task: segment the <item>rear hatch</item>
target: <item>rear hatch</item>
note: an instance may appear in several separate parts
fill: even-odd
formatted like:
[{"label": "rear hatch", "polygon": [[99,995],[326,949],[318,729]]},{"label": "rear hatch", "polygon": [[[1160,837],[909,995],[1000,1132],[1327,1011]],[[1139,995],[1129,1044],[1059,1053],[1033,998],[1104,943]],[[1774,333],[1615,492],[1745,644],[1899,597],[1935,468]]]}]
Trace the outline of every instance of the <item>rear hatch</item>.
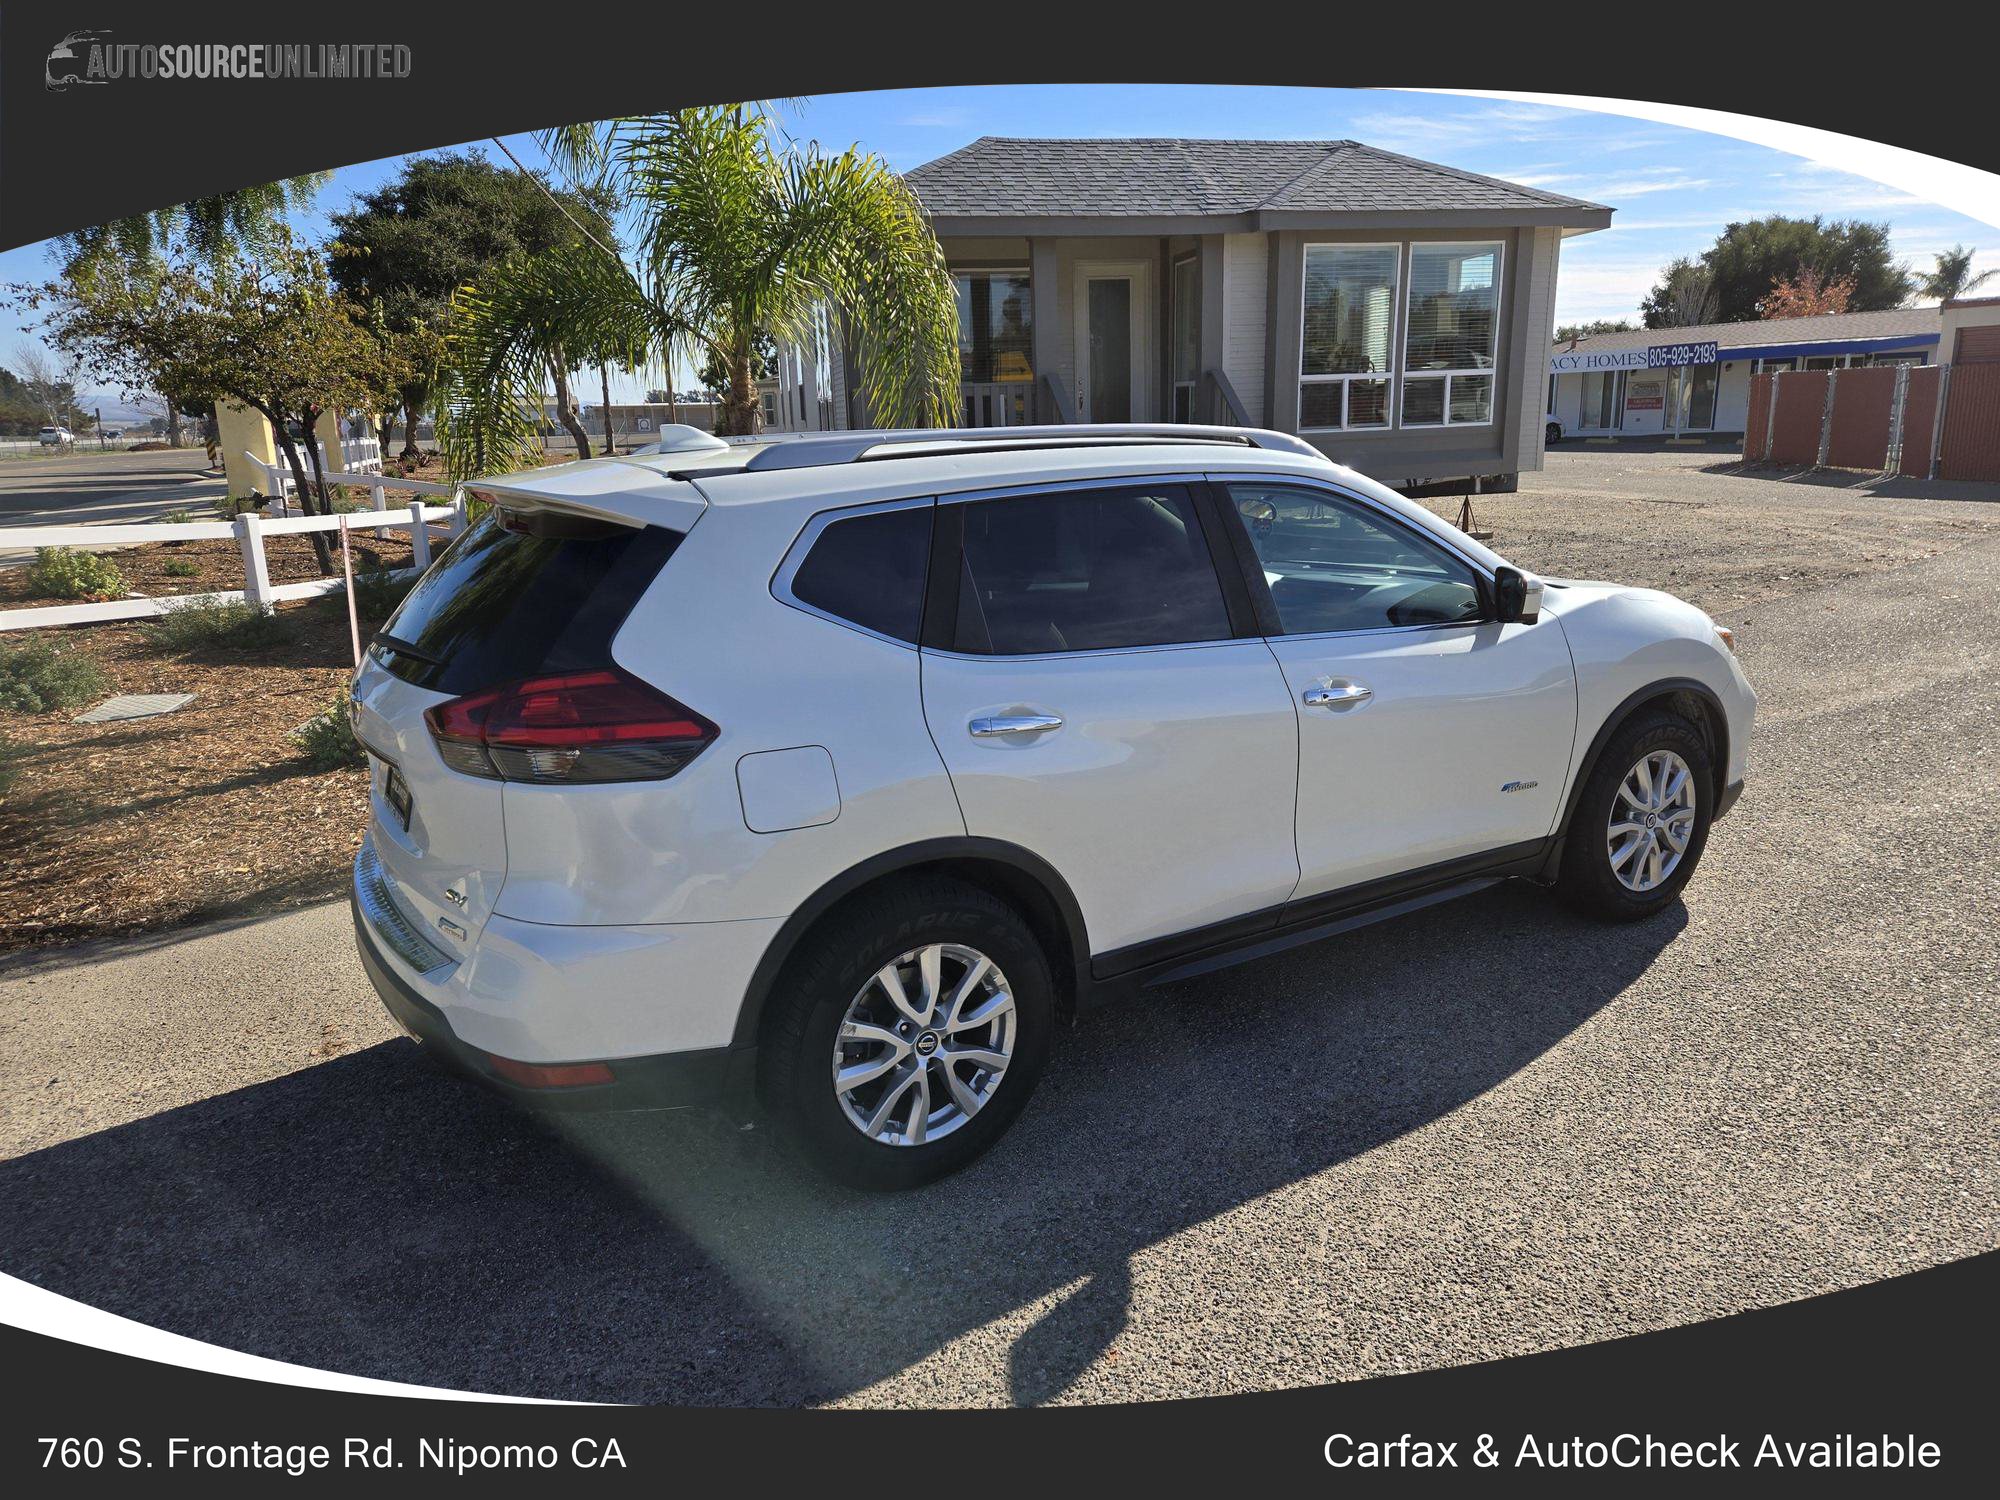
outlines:
[{"label": "rear hatch", "polygon": [[[499,896],[508,869],[502,802],[505,783],[478,748],[455,744],[438,732],[439,720],[507,685],[608,667],[613,637],[678,545],[684,530],[611,518],[597,505],[589,513],[539,497],[500,495],[498,504],[451,545],[374,638],[353,684],[354,728],[370,754],[371,836],[395,897],[428,938],[455,959],[464,957]],[[689,524],[698,507],[674,516]]]}]

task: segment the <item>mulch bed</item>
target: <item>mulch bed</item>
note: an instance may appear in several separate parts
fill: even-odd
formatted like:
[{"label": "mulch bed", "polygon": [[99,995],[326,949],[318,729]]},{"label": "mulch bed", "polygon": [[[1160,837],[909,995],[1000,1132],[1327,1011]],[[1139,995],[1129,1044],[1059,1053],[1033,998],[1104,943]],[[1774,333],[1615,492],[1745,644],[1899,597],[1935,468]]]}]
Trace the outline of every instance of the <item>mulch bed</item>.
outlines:
[{"label": "mulch bed", "polygon": [[[240,590],[244,587],[244,565],[240,547],[233,538],[215,538],[99,549],[118,567],[129,592],[157,598]],[[277,535],[264,537],[267,572],[272,584],[308,581],[322,576],[308,535]],[[407,523],[402,529],[384,532],[378,539],[373,528],[354,528],[350,534],[350,548],[356,572],[372,567],[401,568],[411,565]],[[29,588],[26,567],[0,568],[0,609],[74,603],[79,601],[44,596]],[[435,523],[430,529],[433,555],[450,539],[448,529]],[[170,562],[192,563],[198,571],[191,577],[175,576],[164,571]],[[338,535],[329,538],[338,568]]]},{"label": "mulch bed", "polygon": [[362,768],[315,772],[288,733],[341,691],[352,672],[347,620],[337,600],[280,606],[286,639],[255,648],[221,647],[177,655],[149,643],[137,625],[101,624],[48,632],[63,648],[88,653],[105,668],[119,693],[194,692],[195,702],[169,715],[126,724],[80,725],[69,722],[78,709],[43,715],[0,713],[0,732],[18,748],[15,784],[0,801],[0,952],[125,934],[220,917],[283,910],[325,898],[341,891],[368,813],[368,776]]}]

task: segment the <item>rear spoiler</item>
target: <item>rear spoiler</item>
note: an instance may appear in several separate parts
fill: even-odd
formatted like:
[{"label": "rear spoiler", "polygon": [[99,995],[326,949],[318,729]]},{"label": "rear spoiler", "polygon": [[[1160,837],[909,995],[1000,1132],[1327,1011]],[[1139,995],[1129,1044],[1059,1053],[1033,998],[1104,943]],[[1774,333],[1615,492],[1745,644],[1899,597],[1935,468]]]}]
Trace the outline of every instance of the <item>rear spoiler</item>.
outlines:
[{"label": "rear spoiler", "polygon": [[700,517],[707,503],[697,488],[640,459],[607,458],[554,465],[476,481],[465,486],[469,495],[510,510],[541,510],[567,513],[636,528],[653,524],[685,534]]}]

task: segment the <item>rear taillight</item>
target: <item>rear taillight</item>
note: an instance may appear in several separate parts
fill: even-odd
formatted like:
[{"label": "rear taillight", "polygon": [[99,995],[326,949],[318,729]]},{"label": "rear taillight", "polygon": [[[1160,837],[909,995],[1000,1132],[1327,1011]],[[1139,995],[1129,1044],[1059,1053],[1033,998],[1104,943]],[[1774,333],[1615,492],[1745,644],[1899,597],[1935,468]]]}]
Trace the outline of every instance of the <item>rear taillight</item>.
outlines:
[{"label": "rear taillight", "polygon": [[425,716],[446,766],[465,774],[513,781],[566,784],[661,779],[676,774],[718,735],[716,726],[666,695],[616,669],[599,669],[519,681],[435,706]]}]

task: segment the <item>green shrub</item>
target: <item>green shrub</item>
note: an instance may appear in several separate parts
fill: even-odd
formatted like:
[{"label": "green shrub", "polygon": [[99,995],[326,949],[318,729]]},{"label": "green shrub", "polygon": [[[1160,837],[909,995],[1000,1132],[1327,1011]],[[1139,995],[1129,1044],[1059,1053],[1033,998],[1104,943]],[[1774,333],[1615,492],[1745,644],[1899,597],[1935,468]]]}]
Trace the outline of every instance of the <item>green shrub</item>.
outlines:
[{"label": "green shrub", "polygon": [[194,513],[184,507],[175,507],[164,513],[159,519],[162,524],[184,525],[194,523],[196,519]]},{"label": "green shrub", "polygon": [[208,646],[254,646],[267,643],[284,633],[274,610],[236,601],[226,601],[215,595],[196,595],[164,604],[162,611],[144,630],[150,642],[170,650],[186,651]]},{"label": "green shrub", "polygon": [[291,738],[302,747],[315,770],[324,771],[365,764],[365,754],[353,732],[345,693],[338,693],[322,711],[292,733]]},{"label": "green shrub", "polygon": [[41,713],[77,707],[108,692],[113,684],[97,662],[72,650],[60,651],[45,639],[31,636],[13,645],[0,637],[0,709],[23,713]]},{"label": "green shrub", "polygon": [[371,567],[357,570],[354,576],[354,598],[357,614],[372,621],[385,621],[415,585],[419,575],[410,573],[399,576],[387,568]]},{"label": "green shrub", "polygon": [[254,493],[244,497],[220,497],[211,502],[220,519],[231,520],[241,513],[261,513],[269,498]]},{"label": "green shrub", "polygon": [[42,596],[72,599],[109,599],[126,593],[125,581],[117,568],[108,558],[62,546],[37,548],[37,561],[28,569],[26,581],[32,592]]},{"label": "green shrub", "polygon": [[196,577],[200,570],[196,564],[185,559],[171,559],[162,564],[162,571],[165,575],[175,577]]}]

